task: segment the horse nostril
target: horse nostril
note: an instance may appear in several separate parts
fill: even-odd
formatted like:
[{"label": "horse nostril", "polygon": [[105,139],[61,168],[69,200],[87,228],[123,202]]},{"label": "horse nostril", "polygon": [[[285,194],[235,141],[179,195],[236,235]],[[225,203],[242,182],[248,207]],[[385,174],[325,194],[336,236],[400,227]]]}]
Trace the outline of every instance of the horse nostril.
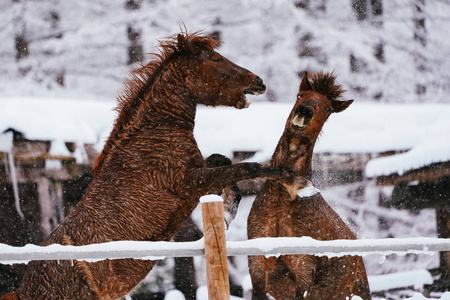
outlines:
[{"label": "horse nostril", "polygon": [[263,85],[264,83],[262,79],[258,76],[256,76],[254,80],[255,83],[259,85]]},{"label": "horse nostril", "polygon": [[296,113],[297,115],[306,116],[304,117],[312,118],[314,112],[311,108],[304,106],[299,106],[298,108],[297,106]]}]

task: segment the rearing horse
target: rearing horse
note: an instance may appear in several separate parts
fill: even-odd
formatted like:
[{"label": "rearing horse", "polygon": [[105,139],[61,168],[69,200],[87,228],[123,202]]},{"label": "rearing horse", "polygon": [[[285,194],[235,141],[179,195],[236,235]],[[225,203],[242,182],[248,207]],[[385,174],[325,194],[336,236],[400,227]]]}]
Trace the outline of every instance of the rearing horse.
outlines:
[{"label": "rearing horse", "polygon": [[[280,300],[299,299],[351,299],[351,295],[358,295],[365,300],[371,298],[364,265],[361,256],[347,256],[331,258],[308,255],[283,255],[278,257],[249,256],[249,265],[253,288],[252,300],[266,299],[266,292]],[[318,240],[355,239],[355,235],[339,216],[327,203],[320,194],[307,199],[292,199],[282,186],[271,180],[267,180],[255,199],[248,218],[248,239],[267,237],[295,237],[308,236]],[[335,83],[335,75],[328,73],[311,74],[312,81],[310,82],[306,71],[301,82],[296,102],[287,120],[284,132],[272,157],[271,166],[278,168],[290,168],[298,175],[310,179],[312,171],[312,156],[315,143],[325,122],[332,113],[339,113],[347,108],[354,100],[343,101],[339,100],[343,92],[341,86]]]},{"label": "rearing horse", "polygon": [[[250,163],[208,168],[199,150],[193,134],[196,105],[201,104],[212,106],[228,106],[240,109],[249,106],[245,94],[261,94],[266,88],[261,79],[249,71],[236,65],[215,51],[219,42],[196,33],[184,33],[160,43],[160,51],[156,59],[135,71],[118,100],[118,116],[102,152],[96,160],[93,170],[94,178],[84,196],[73,210],[41,244],[83,245],[121,240],[150,241],[169,241],[186,220],[197,205],[200,196],[217,192],[240,181],[258,178],[267,178],[280,181],[288,190],[292,197],[310,182],[287,171],[265,167],[255,163]],[[15,293],[6,295],[4,299],[117,299],[129,293],[151,270],[156,261],[128,259],[93,261],[34,261],[29,263],[22,285]]]}]

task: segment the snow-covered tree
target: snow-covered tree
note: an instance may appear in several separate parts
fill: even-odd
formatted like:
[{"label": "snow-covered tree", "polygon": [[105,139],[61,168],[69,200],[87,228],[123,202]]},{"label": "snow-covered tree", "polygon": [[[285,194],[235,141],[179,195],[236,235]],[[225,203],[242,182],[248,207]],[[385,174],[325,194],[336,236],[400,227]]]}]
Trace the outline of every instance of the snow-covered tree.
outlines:
[{"label": "snow-covered tree", "polygon": [[[0,31],[0,95],[23,95],[101,98],[113,99],[134,62],[139,61],[142,53],[155,52],[156,40],[178,32],[184,23],[188,29],[205,29],[206,33],[219,33],[224,43],[220,51],[226,56],[260,75],[268,83],[269,91],[263,98],[276,101],[292,101],[299,83],[298,75],[305,70],[316,71],[320,69],[335,70],[341,83],[349,90],[349,96],[361,101],[408,102],[426,101],[431,102],[445,102],[450,88],[449,62],[450,42],[445,37],[449,27],[450,2],[443,0],[388,1],[374,0],[306,1],[302,0],[230,1],[148,0],[98,1],[24,0],[9,0],[0,2],[0,16],[3,21]],[[150,60],[150,56],[144,56],[143,62]]]}]

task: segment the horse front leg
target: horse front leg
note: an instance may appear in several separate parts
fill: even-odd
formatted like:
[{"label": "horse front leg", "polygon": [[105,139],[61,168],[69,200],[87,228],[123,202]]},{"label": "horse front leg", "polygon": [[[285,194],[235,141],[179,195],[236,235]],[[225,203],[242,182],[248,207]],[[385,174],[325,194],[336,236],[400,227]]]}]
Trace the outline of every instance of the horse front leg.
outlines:
[{"label": "horse front leg", "polygon": [[187,177],[188,183],[191,187],[191,189],[197,191],[199,196],[214,193],[225,188],[236,184],[240,181],[258,179],[269,179],[277,181],[285,187],[293,200],[298,196],[303,197],[310,197],[320,193],[313,186],[311,182],[303,177],[299,176],[288,170],[265,167],[257,163],[242,163],[238,164],[211,168],[199,168],[192,171]]}]

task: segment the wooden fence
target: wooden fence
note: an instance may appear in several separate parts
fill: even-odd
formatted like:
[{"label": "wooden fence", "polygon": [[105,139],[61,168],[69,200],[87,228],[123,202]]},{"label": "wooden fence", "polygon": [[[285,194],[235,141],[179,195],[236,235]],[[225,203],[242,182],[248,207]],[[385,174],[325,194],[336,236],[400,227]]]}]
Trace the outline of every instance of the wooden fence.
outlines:
[{"label": "wooden fence", "polygon": [[[308,254],[322,256],[330,256],[359,255],[363,256],[376,254],[381,255],[404,254],[431,254],[438,251],[450,251],[450,239],[426,238],[408,238],[353,240],[318,241],[313,239],[303,237],[301,238],[263,238],[245,241],[227,241],[227,256],[252,255],[259,255],[274,256],[292,254]],[[0,264],[26,263],[32,260],[72,260],[70,259],[93,261],[105,259],[117,259],[128,258],[160,260],[169,257],[184,257],[205,256],[205,250],[204,239],[193,242],[154,242],[120,241],[80,246],[68,246],[56,245],[44,246],[28,245],[21,247],[15,247],[0,243]]]}]

